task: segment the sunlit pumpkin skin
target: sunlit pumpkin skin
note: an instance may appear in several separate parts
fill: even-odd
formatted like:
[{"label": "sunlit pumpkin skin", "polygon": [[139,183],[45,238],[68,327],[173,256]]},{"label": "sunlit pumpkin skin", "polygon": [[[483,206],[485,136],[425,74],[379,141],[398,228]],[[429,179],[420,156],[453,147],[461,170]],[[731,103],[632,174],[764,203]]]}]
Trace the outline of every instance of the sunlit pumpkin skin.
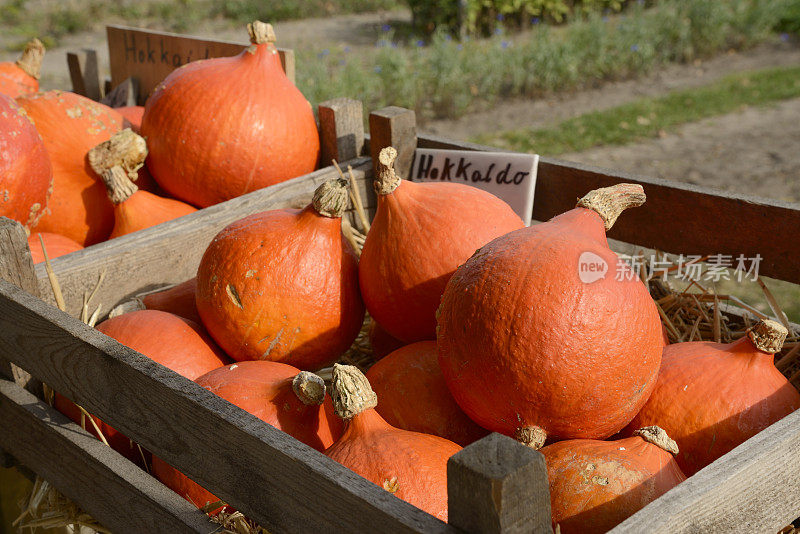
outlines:
[{"label": "sunlit pumpkin skin", "polygon": [[373,357],[377,360],[408,344],[393,337],[373,319],[370,323],[368,334],[369,343],[373,351]]},{"label": "sunlit pumpkin skin", "polygon": [[437,436],[402,430],[391,426],[374,410],[377,400],[366,379],[355,367],[335,364],[332,391],[336,413],[346,421],[344,433],[324,454],[398,497],[443,520],[447,521],[447,459],[461,449],[457,444]]},{"label": "sunlit pumpkin skin", "polygon": [[494,238],[523,227],[524,223],[505,202],[489,193],[468,185],[453,183],[417,183],[400,180],[392,166],[397,153],[390,147],[381,151],[379,173],[375,186],[378,196],[378,207],[360,257],[359,274],[362,295],[370,315],[393,337],[408,343],[436,338],[436,311],[446,284],[458,266],[465,262],[476,250]]},{"label": "sunlit pumpkin skin", "polygon": [[[641,186],[621,184],[588,193],[576,208],[549,221],[499,237],[477,251],[452,277],[442,298],[438,326],[439,363],[451,393],[466,414],[483,428],[513,436],[524,442],[541,445],[545,436],[555,439],[603,439],[620,430],[635,416],[654,388],[663,346],[660,317],[646,288],[608,246],[605,232],[623,209],[645,202]],[[588,261],[607,265],[606,277],[583,283],[578,270]]]},{"label": "sunlit pumpkin skin", "polygon": [[36,230],[64,235],[85,246],[105,240],[113,229],[113,206],[108,200],[105,186],[91,168],[86,157],[88,151],[99,143],[105,141],[122,128],[124,118],[109,107],[73,93],[58,91],[50,91],[17,98],[18,103],[26,110],[43,140],[53,166],[54,188],[50,199],[48,212],[41,220]]},{"label": "sunlit pumpkin skin", "polygon": [[44,261],[44,256],[39,236],[41,236],[49,258],[53,259],[83,249],[81,245],[66,237],[57,234],[47,233],[34,233],[29,236],[28,243],[34,264],[40,263]]},{"label": "sunlit pumpkin skin", "polygon": [[[212,370],[226,365],[229,361],[222,352],[203,331],[201,326],[191,321],[166,312],[151,310],[141,310],[124,314],[107,320],[97,325],[97,330],[148,357],[154,361],[192,380]],[[134,462],[141,463],[141,456],[135,445],[124,435],[95,417],[95,420],[106,439],[113,448]],[[55,407],[74,421],[80,424],[80,411],[72,402],[56,393]],[[86,427],[90,433],[94,433],[91,423],[87,422]]]},{"label": "sunlit pumpkin skin", "polygon": [[141,124],[144,112],[144,106],[124,106],[126,107],[113,108],[124,117],[127,122],[126,126],[129,126],[134,132],[139,133],[141,128]]},{"label": "sunlit pumpkin skin", "polygon": [[197,310],[195,299],[196,286],[197,284],[195,277],[187,281],[168,289],[147,295],[142,298],[142,302],[147,309],[166,311],[194,321],[202,325],[202,321]]},{"label": "sunlit pumpkin skin", "polygon": [[26,46],[20,58],[15,62],[0,62],[0,93],[14,99],[22,95],[36,93],[39,89],[38,81],[42,62],[45,51],[44,45],[34,37]]},{"label": "sunlit pumpkin skin", "polygon": [[487,435],[488,431],[480,427],[467,417],[455,402],[447,387],[438,364],[436,342],[424,341],[408,345],[396,350],[379,361],[368,370],[366,376],[379,400],[376,410],[390,425],[401,429],[435,435],[465,446]]},{"label": "sunlit pumpkin skin", "polygon": [[[166,486],[179,495],[196,506],[201,509],[208,504],[215,503],[221,500],[220,499],[176,469],[154,455],[152,458],[152,474]],[[216,515],[224,509],[229,513],[233,512],[235,508],[228,506],[220,507],[209,511],[209,515]]]},{"label": "sunlit pumpkin skin", "polygon": [[[579,533],[605,533],[686,479],[672,455],[679,450],[659,427],[641,428],[641,434],[617,441],[569,440],[552,444],[540,449],[546,460],[551,498],[551,514],[553,525],[558,525],[562,534]],[[662,448],[664,444],[669,450]]]},{"label": "sunlit pumpkin skin", "polygon": [[689,342],[672,344],[665,348],[660,372],[655,389],[647,402],[625,431],[630,434],[634,426],[656,424],[665,429],[678,444],[681,453],[676,458],[683,471],[690,476],[730,451],[737,446],[800,407],[800,394],[774,366],[774,353],[779,351],[787,333],[783,326],[773,321],[763,321],[749,331],[748,335],[730,344],[706,342]]},{"label": "sunlit pumpkin skin", "polygon": [[[325,396],[325,385],[320,377],[285,364],[263,361],[250,361],[234,364],[214,370],[198,378],[196,383],[313,448],[322,451],[331,445],[342,434],[342,422],[334,413],[330,398]],[[219,499],[175,469],[159,460],[158,470],[154,456],[154,474],[166,485],[200,507],[209,502],[215,502]]]},{"label": "sunlit pumpkin skin", "polygon": [[172,72],[156,89],[146,103],[141,132],[147,138],[150,155],[147,164],[155,179],[171,196],[203,208],[310,172],[316,167],[319,153],[319,137],[311,105],[286,76],[281,66],[271,26],[255,22],[248,27],[253,44],[237,56],[192,62]]},{"label": "sunlit pumpkin skin", "polygon": [[53,187],[52,167],[45,146],[36,129],[24,110],[15,103],[13,99],[0,94],[0,215],[16,220],[29,229],[36,227],[46,209]]},{"label": "sunlit pumpkin skin", "polygon": [[270,360],[289,364],[305,370],[316,370],[332,363],[353,343],[363,323],[364,307],[358,288],[358,271],[356,255],[341,233],[341,216],[347,204],[347,188],[345,180],[333,180],[321,185],[315,193],[313,203],[303,210],[285,209],[258,213],[233,223],[221,231],[209,245],[198,267],[196,297],[197,309],[208,331],[234,360]]}]

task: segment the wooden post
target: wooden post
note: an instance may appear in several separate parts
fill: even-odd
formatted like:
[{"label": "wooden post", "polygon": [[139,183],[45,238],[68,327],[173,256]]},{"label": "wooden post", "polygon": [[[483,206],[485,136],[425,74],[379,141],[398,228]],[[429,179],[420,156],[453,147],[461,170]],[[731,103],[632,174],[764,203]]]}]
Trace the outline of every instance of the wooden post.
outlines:
[{"label": "wooden post", "polygon": [[102,96],[101,92],[97,54],[96,50],[92,49],[83,49],[79,51],[67,53],[67,59],[73,90],[76,93],[96,101],[100,100]]},{"label": "wooden post", "polygon": [[138,80],[129,77],[113,90],[107,91],[105,96],[100,102],[112,108],[131,106],[137,105],[138,95]]},{"label": "wooden post", "polygon": [[342,162],[353,159],[361,155],[364,144],[364,131],[362,102],[348,98],[338,98],[324,102],[319,105],[319,117],[321,141],[321,166],[329,166],[333,159]]},{"label": "wooden post", "polygon": [[279,49],[279,55],[283,69],[288,79],[294,84],[296,84],[296,66],[294,50],[290,49]]},{"label": "wooden post", "polygon": [[380,151],[387,146],[392,146],[397,150],[398,156],[395,162],[395,168],[399,176],[405,180],[408,176],[417,144],[416,123],[414,111],[399,107],[391,106],[371,113],[369,117],[370,137],[370,150],[373,160],[373,169],[376,170],[375,162]]},{"label": "wooden post", "polygon": [[549,490],[546,465],[542,454],[498,433],[494,433],[474,443],[451,457],[447,464],[449,524],[466,532],[486,534],[505,533],[541,533],[552,534]]}]

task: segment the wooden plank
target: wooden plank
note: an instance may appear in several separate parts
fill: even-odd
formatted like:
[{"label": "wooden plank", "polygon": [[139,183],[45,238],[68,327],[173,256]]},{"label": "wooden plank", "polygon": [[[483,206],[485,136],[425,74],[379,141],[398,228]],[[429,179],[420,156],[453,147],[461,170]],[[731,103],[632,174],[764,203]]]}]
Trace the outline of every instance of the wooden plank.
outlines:
[{"label": "wooden plank", "polygon": [[0,280],[0,355],[7,357],[186,474],[273,532],[456,532],[441,521],[399,499],[318,452],[195,384],[10,284]]},{"label": "wooden plank", "polygon": [[118,86],[112,90],[107,92],[101,103],[113,108],[132,106],[137,105],[138,85],[138,81],[132,78],[127,78]]},{"label": "wooden plank", "polygon": [[348,98],[337,98],[320,104],[318,113],[320,126],[321,146],[321,164],[325,166],[330,165],[333,159],[339,162],[357,158],[362,154],[364,143],[364,129],[362,105],[360,101]]},{"label": "wooden plank", "polygon": [[99,102],[102,95],[101,93],[97,53],[95,49],[84,49],[67,53],[67,62],[73,89],[73,92]]},{"label": "wooden plank", "polygon": [[390,146],[394,147],[399,153],[394,165],[398,175],[404,178],[408,175],[417,145],[416,124],[415,113],[411,110],[393,106],[369,113],[370,141],[370,152],[375,162],[381,149]]},{"label": "wooden plank", "polygon": [[[200,59],[235,56],[250,44],[243,42],[217,40],[115,25],[108,25],[107,30],[112,85],[116,87],[129,77],[138,80],[139,84],[138,104],[142,105],[155,87],[171,72],[182,65]],[[293,51],[278,48],[284,70],[291,81],[295,81],[295,63]],[[245,27],[242,35],[246,37]]]},{"label": "wooden plank", "polygon": [[615,534],[648,532],[669,534],[682,533],[721,532],[732,533],[777,532],[800,515],[800,479],[795,475],[800,468],[800,411],[796,411],[763,431],[668,492],[611,531]]},{"label": "wooden plank", "polygon": [[[314,190],[320,183],[339,176],[333,167],[327,167],[316,172],[241,196],[171,221],[54,259],[52,265],[61,285],[68,313],[79,318],[85,291],[93,290],[101,274],[105,272],[104,280],[93,299],[93,303],[100,303],[106,312],[121,302],[137,294],[169,284],[179,283],[195,276],[197,267],[207,245],[220,230],[232,222],[248,215],[266,210],[291,207],[303,207],[309,203]],[[367,157],[351,162],[365,202],[372,197],[367,191],[366,174],[371,168],[371,162]],[[39,265],[36,270],[43,297],[50,303],[55,303],[51,294],[45,291],[50,286],[43,266]]]},{"label": "wooden plank", "polygon": [[193,505],[165,487],[135,465],[111,449],[48,405],[11,382],[0,380],[0,417],[4,427],[15,431],[0,433],[0,445],[22,463],[29,466],[66,496],[76,502],[106,527],[116,532],[167,532],[208,533],[215,532],[218,527]]},{"label": "wooden plank", "polygon": [[[576,200],[590,190],[623,182],[642,184],[648,199],[644,206],[627,211],[608,234],[610,238],[674,254],[695,255],[731,255],[735,266],[738,255],[748,258],[761,257],[758,274],[800,284],[800,250],[795,245],[794,229],[800,228],[800,204],[725,192],[699,186],[605,169],[543,157],[540,161],[534,204],[533,218],[542,222],[573,208]],[[469,143],[453,142],[432,136],[422,136],[420,146],[438,148],[498,150]]]},{"label": "wooden plank", "polygon": [[448,462],[448,520],[450,524],[466,532],[478,534],[523,533],[552,534],[550,498],[546,464],[542,454],[508,437],[494,433],[466,447],[451,457]]}]

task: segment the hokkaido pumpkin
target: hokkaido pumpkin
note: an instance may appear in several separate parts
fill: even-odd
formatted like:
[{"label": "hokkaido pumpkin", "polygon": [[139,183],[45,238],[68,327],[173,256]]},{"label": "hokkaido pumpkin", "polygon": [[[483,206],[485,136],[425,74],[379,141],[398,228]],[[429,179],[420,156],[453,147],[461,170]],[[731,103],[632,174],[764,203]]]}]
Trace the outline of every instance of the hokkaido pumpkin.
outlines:
[{"label": "hokkaido pumpkin", "polygon": [[748,439],[800,407],[800,394],[774,366],[774,354],[780,351],[787,334],[785,327],[771,320],[763,320],[749,330],[746,336],[730,344],[706,342],[688,342],[672,344],[664,348],[661,368],[655,389],[647,402],[628,427],[629,433],[635,425],[656,424],[665,429],[678,444],[681,450],[676,460],[689,477]]},{"label": "hokkaido pumpkin", "polygon": [[306,370],[318,369],[330,364],[350,346],[360,331],[365,312],[358,288],[358,267],[355,253],[341,233],[341,216],[348,202],[347,181],[337,179],[324,183],[315,191],[312,204],[302,210],[288,209],[274,210],[249,216],[226,227],[212,241],[202,258],[197,273],[196,305],[208,332],[234,360],[278,360]]},{"label": "hokkaido pumpkin", "polygon": [[143,166],[147,151],[145,140],[130,129],[125,129],[113,136],[107,141],[89,151],[88,158],[93,170],[102,177],[108,191],[108,196],[114,207],[115,224],[110,239],[141,230],[195,212],[196,208],[182,202],[157,196],[147,191],[140,191],[132,180],[137,180],[139,169]]},{"label": "hokkaido pumpkin", "polygon": [[42,61],[45,53],[45,46],[35,38],[28,42],[20,58],[15,62],[0,62],[0,94],[15,98],[22,95],[36,93],[39,89],[39,80]]},{"label": "hokkaido pumpkin", "polygon": [[686,479],[672,455],[678,454],[678,447],[661,428],[654,426],[637,430],[632,437],[615,441],[579,440],[568,440],[549,445],[540,450],[546,460],[551,499],[551,514],[553,525],[558,525],[561,533],[605,533]]},{"label": "hokkaido pumpkin", "polygon": [[127,106],[125,107],[113,108],[124,117],[131,129],[136,133],[140,133],[142,119],[144,112],[144,106]]},{"label": "hokkaido pumpkin", "polygon": [[384,357],[394,351],[406,345],[407,344],[393,337],[387,332],[373,319],[370,323],[368,334],[369,343],[373,351],[373,356],[376,360]]},{"label": "hokkaido pumpkin", "polygon": [[361,291],[369,314],[392,336],[407,343],[436,339],[436,311],[446,284],[456,269],[480,247],[498,236],[523,227],[523,222],[504,201],[484,191],[468,185],[452,183],[418,183],[403,181],[394,173],[393,164],[398,154],[393,147],[381,150],[375,187],[378,197],[378,207],[360,257],[359,272]]},{"label": "hokkaido pumpkin", "polygon": [[543,223],[499,237],[477,251],[452,277],[442,298],[438,324],[439,363],[451,393],[467,415],[484,428],[510,435],[533,446],[541,446],[546,436],[556,439],[603,439],[624,428],[644,404],[655,385],[663,346],[662,331],[658,312],[644,284],[608,246],[605,233],[624,209],[642,204],[646,198],[640,185],[621,184],[590,192],[572,210]]},{"label": "hokkaido pumpkin", "polygon": [[107,197],[105,186],[89,165],[86,156],[90,149],[109,138],[122,128],[123,118],[111,108],[74,93],[58,91],[49,91],[21,97],[17,99],[34,123],[43,140],[53,166],[54,190],[50,200],[48,213],[41,220],[36,230],[61,234],[85,246],[105,240],[112,231],[114,222],[113,207]]},{"label": "hokkaido pumpkin", "polygon": [[[342,433],[342,422],[335,416],[330,399],[325,396],[325,384],[321,378],[307,371],[301,371],[291,366],[274,362],[259,361],[255,362],[248,361],[234,364],[214,370],[198,378],[197,383],[222,398],[238,406],[311,447],[323,451],[333,443]],[[200,507],[220,500],[175,469],[155,456],[153,462],[154,473],[164,484]]]},{"label": "hokkaido pumpkin", "polygon": [[34,264],[40,263],[44,261],[44,256],[39,236],[43,239],[49,260],[83,249],[81,245],[64,236],[50,233],[34,233],[29,236],[28,243]]},{"label": "hokkaido pumpkin", "polygon": [[52,167],[45,146],[36,129],[23,110],[9,97],[0,94],[0,215],[16,220],[29,229],[35,227],[46,210],[53,186]]},{"label": "hokkaido pumpkin", "polygon": [[343,434],[324,454],[396,496],[443,520],[447,521],[447,459],[461,449],[457,444],[440,437],[391,427],[375,410],[377,398],[365,376],[355,367],[335,364],[333,372],[332,395],[336,414],[347,422]]},{"label": "hokkaido pumpkin", "polygon": [[142,135],[147,138],[150,154],[147,164],[155,179],[172,197],[204,207],[314,171],[320,147],[316,124],[310,104],[284,73],[274,41],[275,36],[271,26],[260,22],[247,25],[252,45],[237,56],[193,62],[173,71],[156,89],[147,101],[141,127]]},{"label": "hokkaido pumpkin", "polygon": [[[196,323],[169,313],[151,310],[142,310],[121,315],[105,321],[96,326],[97,330],[111,337],[175,372],[193,380],[212,370],[223,366],[229,361]],[[135,462],[141,462],[140,453],[134,444],[125,436],[95,417],[95,421],[111,446],[125,456]],[[63,396],[56,394],[54,407],[76,422],[80,424],[81,413],[77,406]],[[94,433],[92,425],[87,422],[86,427],[89,432]]]},{"label": "hokkaido pumpkin", "polygon": [[439,367],[435,341],[424,341],[408,345],[394,351],[371,367],[366,376],[380,401],[375,410],[391,425],[399,428],[443,437],[460,445],[465,446],[487,435],[488,431],[478,426],[463,413],[450,394]]},{"label": "hokkaido pumpkin", "polygon": [[202,324],[202,321],[197,310],[195,299],[196,286],[197,284],[195,277],[187,281],[165,290],[145,295],[142,299],[142,303],[146,309],[159,310],[175,314]]}]

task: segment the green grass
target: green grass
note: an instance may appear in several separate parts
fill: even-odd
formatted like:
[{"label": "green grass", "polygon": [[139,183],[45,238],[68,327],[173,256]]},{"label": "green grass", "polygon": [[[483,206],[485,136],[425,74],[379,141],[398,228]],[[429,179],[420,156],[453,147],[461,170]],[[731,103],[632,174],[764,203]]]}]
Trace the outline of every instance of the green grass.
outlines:
[{"label": "green grass", "polygon": [[669,131],[683,124],[731,112],[746,106],[757,106],[800,96],[800,67],[790,67],[743,73],[729,76],[716,83],[699,88],[677,91],[661,98],[648,98],[606,110],[584,114],[549,128],[516,130],[480,136],[478,142],[516,151],[555,155],[567,152],[576,152],[603,145],[623,145],[641,139],[658,135],[661,131]]}]

